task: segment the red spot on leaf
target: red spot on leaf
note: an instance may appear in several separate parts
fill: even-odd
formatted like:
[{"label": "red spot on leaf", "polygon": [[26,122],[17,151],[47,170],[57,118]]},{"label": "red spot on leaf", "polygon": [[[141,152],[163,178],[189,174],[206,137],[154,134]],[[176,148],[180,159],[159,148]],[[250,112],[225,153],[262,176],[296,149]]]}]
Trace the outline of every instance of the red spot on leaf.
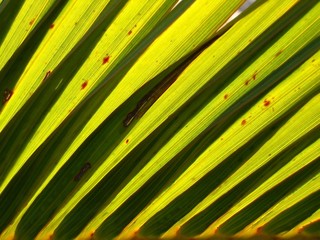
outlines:
[{"label": "red spot on leaf", "polygon": [[50,25],[50,29],[53,29],[54,28],[54,24],[53,23]]},{"label": "red spot on leaf", "polygon": [[271,102],[270,101],[266,99],[265,101],[264,99],[264,106],[266,106],[266,107],[270,105]]},{"label": "red spot on leaf", "polygon": [[103,58],[103,64],[105,64],[109,62],[110,58],[110,56],[107,56]]},{"label": "red spot on leaf", "polygon": [[131,35],[132,34],[132,30],[131,29],[128,33],[128,35]]},{"label": "red spot on leaf", "polygon": [[129,139],[126,139],[126,144],[130,143],[129,142]]},{"label": "red spot on leaf", "polygon": [[91,239],[92,238],[94,237],[94,233],[93,231],[90,235]]},{"label": "red spot on leaf", "polygon": [[4,93],[3,94],[3,102],[2,100],[3,104],[4,104],[9,101],[13,94],[13,91],[8,89],[5,89]]},{"label": "red spot on leaf", "polygon": [[224,99],[227,99],[228,98],[228,94],[225,94],[224,97]]},{"label": "red spot on leaf", "polygon": [[85,89],[88,84],[88,81],[86,81],[82,83],[81,88],[81,89]]},{"label": "red spot on leaf", "polygon": [[32,19],[29,23],[30,26],[34,24],[33,23],[35,22],[35,19]]},{"label": "red spot on leaf", "polygon": [[246,120],[244,118],[241,123],[241,125],[245,126],[244,125],[246,124]]}]

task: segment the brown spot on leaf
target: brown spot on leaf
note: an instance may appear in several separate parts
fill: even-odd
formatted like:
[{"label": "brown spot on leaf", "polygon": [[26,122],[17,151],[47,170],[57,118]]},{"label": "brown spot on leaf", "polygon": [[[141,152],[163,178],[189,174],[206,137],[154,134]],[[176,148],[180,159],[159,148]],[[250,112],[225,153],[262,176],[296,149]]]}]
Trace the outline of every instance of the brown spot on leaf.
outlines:
[{"label": "brown spot on leaf", "polygon": [[43,80],[41,81],[43,82],[47,79],[52,72],[50,70],[48,71],[47,72]]},{"label": "brown spot on leaf", "polygon": [[9,101],[13,94],[13,91],[8,89],[5,89],[4,93],[3,94],[3,102],[2,100],[3,104],[4,104]]},{"label": "brown spot on leaf", "polygon": [[29,23],[30,26],[34,24],[35,20],[36,19],[32,19]]},{"label": "brown spot on leaf", "polygon": [[225,94],[224,97],[224,99],[227,99],[228,98],[228,94]]},{"label": "brown spot on leaf", "polygon": [[109,62],[110,58],[110,56],[107,56],[103,58],[103,64],[105,64]]},{"label": "brown spot on leaf", "polygon": [[257,75],[257,71],[252,75],[252,79],[255,80]]},{"label": "brown spot on leaf", "polygon": [[242,127],[243,126],[246,124],[246,120],[244,118],[241,123]]},{"label": "brown spot on leaf", "polygon": [[275,55],[275,57],[277,57],[284,51],[282,50],[278,51]]},{"label": "brown spot on leaf", "polygon": [[270,105],[271,102],[270,101],[266,99],[265,101],[264,99],[264,106],[266,106],[266,107]]},{"label": "brown spot on leaf", "polygon": [[54,28],[54,24],[53,23],[50,25],[50,29],[53,29]]},{"label": "brown spot on leaf", "polygon": [[86,81],[82,83],[81,88],[82,90],[85,89],[88,84],[88,81]]},{"label": "brown spot on leaf", "polygon": [[128,35],[131,35],[132,34],[132,30],[131,29],[128,33]]}]

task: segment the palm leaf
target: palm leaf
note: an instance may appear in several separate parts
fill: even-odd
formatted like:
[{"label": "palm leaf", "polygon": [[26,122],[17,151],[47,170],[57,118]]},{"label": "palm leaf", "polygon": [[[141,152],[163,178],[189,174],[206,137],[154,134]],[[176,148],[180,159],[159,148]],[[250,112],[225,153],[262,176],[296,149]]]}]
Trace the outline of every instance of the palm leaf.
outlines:
[{"label": "palm leaf", "polygon": [[244,0],[192,1],[158,0],[127,1],[121,0],[97,1],[41,1],[37,0],[15,1],[3,0],[0,4],[0,91],[4,94],[0,117],[0,231],[2,239],[91,239],[165,238],[252,237],[319,237],[320,117],[319,105],[320,73],[320,5],[318,1],[282,0],[257,1],[238,17],[226,24],[232,14],[243,4]]}]

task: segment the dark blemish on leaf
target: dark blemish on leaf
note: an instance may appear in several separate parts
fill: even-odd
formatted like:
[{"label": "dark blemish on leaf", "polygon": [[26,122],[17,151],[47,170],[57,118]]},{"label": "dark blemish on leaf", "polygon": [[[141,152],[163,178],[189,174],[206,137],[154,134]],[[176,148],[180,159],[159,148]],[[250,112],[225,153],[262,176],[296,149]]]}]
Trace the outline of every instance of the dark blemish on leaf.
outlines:
[{"label": "dark blemish on leaf", "polygon": [[80,170],[78,174],[74,177],[74,181],[79,181],[84,174],[91,168],[91,165],[88,161]]},{"label": "dark blemish on leaf", "polygon": [[271,102],[270,101],[266,99],[265,101],[264,99],[264,106],[266,106],[266,107],[270,105]]},{"label": "dark blemish on leaf", "polygon": [[243,126],[246,124],[246,120],[244,118],[241,123],[242,127]]},{"label": "dark blemish on leaf", "polygon": [[249,85],[250,80],[248,80],[250,79],[246,80],[244,84],[247,86]]},{"label": "dark blemish on leaf", "polygon": [[124,127],[128,127],[135,118],[141,118],[156,101],[170,86],[174,83],[178,76],[176,72],[168,78],[158,84],[139,101],[133,111],[129,112],[125,119],[124,118],[123,125]]},{"label": "dark blemish on leaf", "polygon": [[315,59],[313,59],[312,62],[315,62]]},{"label": "dark blemish on leaf", "polygon": [[88,84],[88,81],[86,81],[82,83],[81,88],[82,90],[85,89]]},{"label": "dark blemish on leaf", "polygon": [[257,71],[253,74],[252,79],[255,80],[257,75]]},{"label": "dark blemish on leaf", "polygon": [[54,24],[52,23],[49,28],[52,29],[54,28]]},{"label": "dark blemish on leaf", "polygon": [[131,29],[128,33],[128,35],[131,35],[132,34],[132,30]]},{"label": "dark blemish on leaf", "polygon": [[35,22],[35,19],[32,19],[29,23],[30,26],[34,24],[33,23]]},{"label": "dark blemish on leaf", "polygon": [[278,51],[275,55],[275,57],[279,56],[283,51],[284,50],[282,50]]},{"label": "dark blemish on leaf", "polygon": [[49,70],[46,74],[43,80],[41,81],[43,82],[47,79],[52,72]]},{"label": "dark blemish on leaf", "polygon": [[5,89],[4,93],[3,94],[3,102],[2,100],[3,104],[4,104],[9,101],[13,94],[13,91],[8,89]]},{"label": "dark blemish on leaf", "polygon": [[224,99],[227,99],[228,98],[228,94],[225,94],[224,97]]},{"label": "dark blemish on leaf", "polygon": [[130,143],[129,142],[129,139],[126,139],[126,144]]},{"label": "dark blemish on leaf", "polygon": [[105,64],[109,62],[110,56],[107,56],[103,58],[103,64]]},{"label": "dark blemish on leaf", "polygon": [[137,114],[133,111],[134,112],[129,112],[126,117],[123,121],[123,125],[124,127],[128,127],[131,123],[135,117],[136,115]]},{"label": "dark blemish on leaf", "polygon": [[93,238],[94,237],[94,233],[93,231],[90,235],[90,238]]}]

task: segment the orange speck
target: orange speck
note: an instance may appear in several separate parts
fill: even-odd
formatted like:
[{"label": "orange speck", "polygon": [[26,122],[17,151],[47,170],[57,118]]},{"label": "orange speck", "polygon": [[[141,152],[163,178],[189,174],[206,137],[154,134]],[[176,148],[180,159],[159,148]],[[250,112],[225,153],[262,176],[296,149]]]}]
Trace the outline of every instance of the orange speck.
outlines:
[{"label": "orange speck", "polygon": [[137,237],[139,234],[140,230],[139,229],[134,231],[133,232],[133,237]]},{"label": "orange speck", "polygon": [[81,88],[82,89],[86,88],[87,84],[88,86],[88,81],[86,81],[82,83]]},{"label": "orange speck", "polygon": [[266,106],[266,107],[270,105],[271,102],[270,101],[266,99],[265,101],[264,99],[264,106]]},{"label": "orange speck", "polygon": [[90,235],[91,239],[92,238],[94,237],[94,233],[93,231]]},{"label": "orange speck", "polygon": [[224,99],[227,99],[228,98],[228,94],[225,94],[224,97]]},{"label": "orange speck", "polygon": [[128,144],[129,140],[128,138],[126,141],[126,144]]},{"label": "orange speck", "polygon": [[241,123],[241,125],[245,126],[244,125],[246,124],[246,120],[244,118]]},{"label": "orange speck", "polygon": [[33,24],[35,21],[35,19],[32,19],[29,23],[29,25],[33,25]]},{"label": "orange speck", "polygon": [[105,64],[109,62],[110,56],[107,56],[103,58],[103,64]]},{"label": "orange speck", "polygon": [[263,226],[261,226],[257,228],[257,233],[262,233],[263,230]]},{"label": "orange speck", "polygon": [[54,28],[54,24],[53,23],[50,25],[50,29],[53,29]]},{"label": "orange speck", "polygon": [[132,30],[131,29],[128,33],[128,35],[131,35],[132,34]]}]

